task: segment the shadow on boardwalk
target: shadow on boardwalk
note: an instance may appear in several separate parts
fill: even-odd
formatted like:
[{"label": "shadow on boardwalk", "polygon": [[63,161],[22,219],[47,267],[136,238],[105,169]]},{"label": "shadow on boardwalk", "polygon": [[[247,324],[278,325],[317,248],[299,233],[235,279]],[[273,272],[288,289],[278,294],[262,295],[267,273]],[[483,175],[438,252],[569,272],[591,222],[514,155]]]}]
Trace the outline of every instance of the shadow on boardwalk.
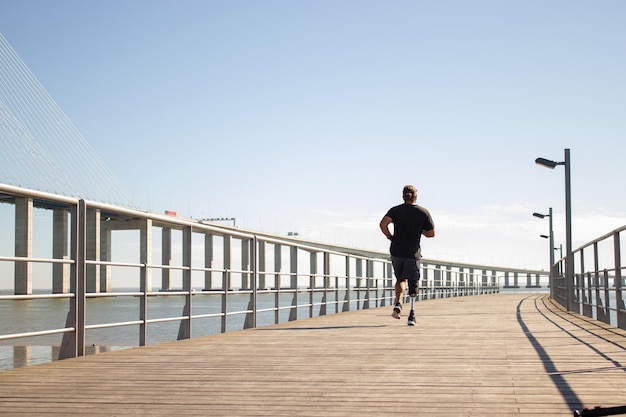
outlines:
[{"label": "shadow on boardwalk", "polygon": [[566,416],[582,406],[613,406],[626,404],[625,370],[626,356],[626,332],[563,311],[543,295],[503,294],[423,301],[416,304],[418,326],[407,326],[405,320],[393,320],[388,307],[339,314],[178,342],[95,355],[0,373],[0,416],[55,416],[78,415],[105,416],[380,416],[507,416],[511,415]]}]

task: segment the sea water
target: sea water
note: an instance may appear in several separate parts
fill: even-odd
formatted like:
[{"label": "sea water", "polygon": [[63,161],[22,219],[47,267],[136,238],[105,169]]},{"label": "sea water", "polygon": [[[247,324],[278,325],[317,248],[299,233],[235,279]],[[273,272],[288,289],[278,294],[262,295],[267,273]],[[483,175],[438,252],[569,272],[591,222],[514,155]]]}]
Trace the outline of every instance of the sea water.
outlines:
[{"label": "sea water", "polygon": [[[60,298],[41,299],[1,300],[0,305],[0,335],[15,334],[65,328],[70,303],[70,299]],[[58,358],[63,334],[56,334],[5,340],[0,340],[0,371],[12,368],[50,362]],[[126,323],[139,320],[141,298],[136,296],[106,296],[86,299],[86,322],[88,326],[115,323]],[[86,354],[97,353],[139,346],[140,325],[133,324],[113,327],[87,330],[85,337]],[[293,290],[279,293],[279,311],[275,312],[276,294],[259,293],[257,297],[257,309],[268,309],[257,313],[257,327],[275,324],[277,313],[279,323],[289,321],[294,294]],[[151,320],[184,316],[185,298],[182,294],[165,296],[148,296],[147,301],[147,318]],[[243,329],[251,297],[249,293],[236,292],[228,292],[226,308],[226,332]],[[146,344],[150,345],[177,340],[182,320],[148,323]],[[194,295],[192,303],[192,315],[219,315],[222,310],[222,293],[203,292],[199,295]],[[194,338],[222,332],[223,316],[193,318],[191,331]],[[320,305],[308,306],[303,304],[318,304],[322,302],[323,292],[314,292],[312,303],[308,292],[298,292],[297,318],[315,317],[320,314]],[[363,306],[364,292],[351,291],[351,311]],[[328,290],[326,302],[331,303],[336,301],[336,293]],[[337,312],[337,304],[330,304],[327,308],[328,315]],[[346,290],[339,290],[339,300],[343,301]]]}]

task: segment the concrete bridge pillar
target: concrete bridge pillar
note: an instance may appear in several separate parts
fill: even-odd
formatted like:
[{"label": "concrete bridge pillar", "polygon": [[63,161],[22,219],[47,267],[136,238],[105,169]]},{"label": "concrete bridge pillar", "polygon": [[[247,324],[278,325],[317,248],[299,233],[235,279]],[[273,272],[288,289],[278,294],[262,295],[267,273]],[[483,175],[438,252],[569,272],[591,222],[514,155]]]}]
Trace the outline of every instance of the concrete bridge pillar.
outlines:
[{"label": "concrete bridge pillar", "polygon": [[[100,223],[101,227],[100,236],[100,261],[111,261],[112,247],[112,231],[108,224],[110,222],[106,220]],[[107,265],[100,265],[100,292],[111,292],[112,287],[111,266]]]},{"label": "concrete bridge pillar", "polygon": [[[162,228],[161,233],[162,237],[161,246],[161,258],[162,265],[167,266],[171,265],[172,242],[171,229],[169,228]],[[161,291],[167,291],[171,290],[170,269],[165,268],[161,270]]]},{"label": "concrete bridge pillar", "polygon": [[[214,248],[213,244],[214,242],[213,235],[209,234],[205,234],[204,241],[204,263],[206,269],[212,269],[214,260]],[[204,272],[204,290],[209,291],[213,289],[212,279],[213,275],[211,270]]]},{"label": "concrete bridge pillar", "polygon": [[266,274],[265,276],[266,268],[266,258],[265,260],[266,252],[266,242],[262,241],[258,241],[258,261],[257,259],[258,267],[258,278],[259,282],[258,285],[258,289],[262,290],[266,290]]},{"label": "concrete bridge pillar", "polygon": [[357,288],[361,288],[362,286],[363,266],[362,259],[356,259],[355,262],[356,269],[356,273],[355,274],[357,278],[355,287]]},{"label": "concrete bridge pillar", "polygon": [[[15,257],[32,257],[32,234],[33,202],[32,198],[17,197],[15,201]],[[16,295],[28,295],[32,294],[32,262],[15,262],[15,273],[14,282],[15,286],[14,291]]]},{"label": "concrete bridge pillar", "polygon": [[327,315],[327,306],[328,300],[327,293],[331,286],[330,280],[328,278],[329,271],[328,267],[329,263],[328,253],[324,252],[322,256],[323,256],[323,273],[324,279],[323,277],[324,285],[323,283],[324,291],[322,297],[321,304],[319,312],[319,316]]},{"label": "concrete bridge pillar", "polygon": [[331,283],[330,272],[331,264],[330,255],[328,252],[324,252],[323,255],[323,264],[324,284],[324,288],[329,289],[332,287]]},{"label": "concrete bridge pillar", "polygon": [[434,286],[439,287],[443,286],[443,280],[442,273],[443,275],[442,266],[440,265],[435,265],[434,278]]},{"label": "concrete bridge pillar", "polygon": [[504,288],[519,288],[519,279],[518,272],[514,272],[513,275],[513,285],[510,284],[510,278],[509,274],[511,274],[507,271],[505,271],[505,283]]},{"label": "concrete bridge pillar", "polygon": [[[152,219],[146,219],[140,223],[140,263],[149,265],[152,264]],[[146,267],[142,268],[141,267],[140,278],[142,289],[148,292],[152,292],[152,269]]]},{"label": "concrete bridge pillar", "polygon": [[275,289],[281,288],[281,275],[280,275],[282,268],[282,246],[278,244],[274,244],[274,261],[275,281],[274,283]]},{"label": "concrete bridge pillar", "polygon": [[296,306],[298,305],[298,269],[297,248],[292,246],[290,248],[290,289],[293,289],[292,307],[295,307],[290,310],[289,321],[293,321],[298,319],[298,309]]},{"label": "concrete bridge pillar", "polygon": [[[69,257],[68,240],[69,236],[68,227],[68,212],[65,210],[55,209],[53,212],[53,259],[62,259],[67,260]],[[54,263],[52,274],[53,287],[52,289],[54,294],[64,293],[68,293],[69,289],[69,284],[70,264],[62,264]]]},{"label": "concrete bridge pillar", "polygon": [[[86,219],[86,259],[89,260],[100,261],[100,247],[101,243],[100,236],[100,224],[101,214],[99,209],[87,208]],[[86,264],[86,291],[89,293],[95,293],[100,292],[100,270],[99,266],[91,264]]]},{"label": "concrete bridge pillar", "polygon": [[310,284],[310,288],[313,289],[317,287],[316,283],[317,279],[318,265],[318,253],[313,251],[309,253],[309,264]]},{"label": "concrete bridge pillar", "polygon": [[297,289],[298,285],[298,269],[297,248],[292,246],[290,248],[290,269],[291,275],[290,284],[290,288]]},{"label": "concrete bridge pillar", "polygon": [[[246,271],[250,270],[250,249],[251,239],[241,239],[241,270]],[[250,272],[242,272],[241,277],[241,289],[245,289],[248,290],[252,288],[250,284]]]},{"label": "concrete bridge pillar", "polygon": [[369,302],[371,294],[370,295],[371,288],[375,286],[375,281],[373,280],[374,272],[374,263],[370,260],[366,260],[366,290],[364,306],[363,308],[369,308],[371,307]]}]

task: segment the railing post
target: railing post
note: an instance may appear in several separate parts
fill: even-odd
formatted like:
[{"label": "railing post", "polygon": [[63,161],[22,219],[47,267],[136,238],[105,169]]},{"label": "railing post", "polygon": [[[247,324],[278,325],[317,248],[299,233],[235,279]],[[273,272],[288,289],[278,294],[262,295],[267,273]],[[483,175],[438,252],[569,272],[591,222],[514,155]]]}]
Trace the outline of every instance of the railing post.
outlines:
[{"label": "railing post", "polygon": [[596,241],[593,246],[594,270],[594,283],[596,306],[596,315],[597,319],[606,323],[607,319],[608,312],[603,305],[606,304],[606,300],[603,304],[601,297],[600,292],[600,278],[598,250],[598,244]]},{"label": "railing post", "polygon": [[275,298],[275,324],[278,324],[280,320],[280,310],[279,312],[280,304],[281,283],[282,279],[281,277],[282,265],[282,246],[279,244],[274,244],[274,269],[275,273],[274,276]]},{"label": "railing post", "polygon": [[80,212],[78,204],[70,206],[70,250],[69,255],[73,261],[69,268],[69,291],[74,295],[69,300],[69,309],[66,320],[66,328],[70,327],[74,329],[72,332],[63,334],[59,356],[59,360],[77,357],[78,335],[77,322],[78,324],[78,293],[77,289],[78,275],[79,246],[79,234]]},{"label": "railing post", "polygon": [[230,271],[225,268],[222,271],[222,300],[221,313],[222,311],[221,320],[221,333],[225,333],[227,330],[227,321],[228,297],[228,293],[230,285]]},{"label": "railing post", "polygon": [[608,284],[609,278],[608,270],[604,269],[603,273],[604,281],[604,290],[605,304],[606,304],[605,308],[606,322],[612,325],[616,326],[616,323],[611,323],[610,310],[610,292]]},{"label": "railing post", "polygon": [[192,255],[193,231],[192,226],[183,227],[182,248],[182,253],[183,269],[182,274],[183,290],[186,291],[184,315],[186,315],[181,324],[182,330],[182,334],[178,334],[183,338],[187,339],[192,337],[192,315],[193,310],[192,306],[193,300],[193,290],[191,281]]},{"label": "railing post", "polygon": [[[227,270],[231,270],[231,258],[232,240],[232,236],[228,235],[223,235],[223,268]],[[232,283],[230,280],[230,272],[229,274],[228,287],[223,289],[226,291],[232,290]]]},{"label": "railing post", "polygon": [[252,239],[248,239],[248,251],[251,255],[249,268],[249,280],[251,292],[246,315],[244,322],[244,329],[252,328],[256,328],[257,324],[257,293],[258,285],[257,287],[258,274],[257,247],[258,244],[256,234]]},{"label": "railing post", "polygon": [[140,271],[140,290],[143,294],[140,298],[140,319],[142,322],[139,332],[139,345],[144,347],[147,343],[147,326],[146,321],[148,317],[147,311],[148,294],[151,290],[151,271],[147,265],[151,264],[152,250],[152,220],[146,219],[140,224],[140,261],[143,265]]},{"label": "railing post", "polygon": [[257,257],[257,268],[258,280],[257,289],[265,290],[267,289],[266,280],[266,242],[255,237],[258,254]]},{"label": "railing post", "polygon": [[618,327],[622,329],[626,329],[626,312],[624,302],[622,295],[622,289],[621,258],[621,249],[619,232],[614,233],[614,259],[615,277],[617,316]]},{"label": "railing post", "polygon": [[249,240],[250,249],[249,251],[251,256],[250,260],[252,268],[251,278],[252,290],[252,300],[253,304],[252,308],[253,314],[252,319],[252,327],[255,328],[257,327],[257,319],[258,301],[257,296],[259,276],[259,266],[257,250],[258,244],[258,239],[255,234],[252,239]]},{"label": "railing post", "polygon": [[86,262],[87,238],[86,234],[87,226],[87,208],[85,200],[81,199],[78,203],[77,224],[77,242],[76,265],[76,285],[75,289],[76,315],[76,352],[77,356],[84,356],[85,352],[86,300],[86,271],[87,273]]},{"label": "railing post", "polygon": [[[314,305],[316,282],[316,278],[318,267],[317,252],[310,252],[309,255],[309,285],[310,289],[309,298],[309,318],[312,318],[314,315]],[[325,307],[321,307],[320,311]]]}]

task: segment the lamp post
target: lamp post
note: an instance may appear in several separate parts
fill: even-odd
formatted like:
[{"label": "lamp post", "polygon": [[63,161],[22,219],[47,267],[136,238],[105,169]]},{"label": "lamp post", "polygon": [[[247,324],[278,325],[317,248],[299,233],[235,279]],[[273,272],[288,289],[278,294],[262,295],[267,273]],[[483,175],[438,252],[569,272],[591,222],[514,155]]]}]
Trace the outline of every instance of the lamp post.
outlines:
[{"label": "lamp post", "polygon": [[[537,217],[542,219],[549,216],[549,236],[545,236],[545,237],[549,238],[549,244],[550,246],[549,257],[550,266],[549,271],[549,278],[550,296],[552,299],[554,295],[553,292],[554,284],[553,286],[554,272],[553,274],[554,266],[554,242],[553,227],[553,223],[552,206],[549,209],[549,214],[533,213],[533,216]],[[544,237],[544,235],[540,236]]]},{"label": "lamp post", "polygon": [[565,271],[566,308],[569,311],[573,310],[573,292],[574,260],[573,260],[571,228],[571,197],[570,164],[570,149],[565,148],[564,153],[565,160],[562,162],[557,162],[542,158],[538,158],[534,161],[538,164],[548,168],[553,169],[558,165],[563,165],[565,169],[565,194],[566,216],[566,248]]}]

